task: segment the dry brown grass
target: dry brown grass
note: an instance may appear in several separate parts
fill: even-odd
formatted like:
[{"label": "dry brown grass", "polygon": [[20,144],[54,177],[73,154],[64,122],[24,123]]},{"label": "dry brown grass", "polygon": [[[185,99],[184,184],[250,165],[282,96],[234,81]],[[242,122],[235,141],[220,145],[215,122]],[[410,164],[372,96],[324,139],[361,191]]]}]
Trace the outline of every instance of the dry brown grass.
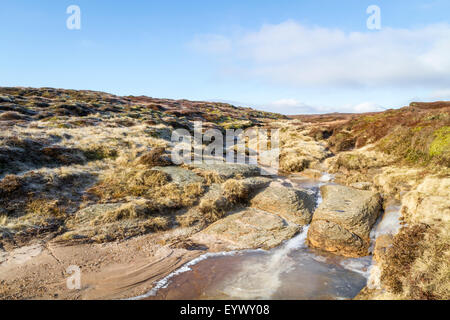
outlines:
[{"label": "dry brown grass", "polygon": [[119,221],[123,220],[138,219],[144,218],[148,216],[152,213],[154,209],[152,205],[151,201],[142,201],[127,203],[115,210],[109,211],[93,220],[90,225],[100,225],[106,223],[110,223]]},{"label": "dry brown grass", "polygon": [[306,130],[303,125],[296,125],[292,123],[284,123],[279,124],[281,128],[280,135],[280,161],[279,165],[281,171],[287,173],[296,172],[300,172],[314,165],[319,163],[328,157],[331,153],[325,148],[325,143],[316,141],[306,134],[311,130]]},{"label": "dry brown grass", "polygon": [[287,153],[286,154],[282,154],[280,158],[280,168],[282,172],[288,172],[286,173],[295,172],[301,172],[308,168],[309,168],[311,162],[309,160],[299,156],[297,154]]},{"label": "dry brown grass", "polygon": [[22,192],[23,184],[23,179],[18,176],[14,175],[7,175],[1,180],[0,181],[0,197],[6,197],[11,196],[14,192],[17,196],[17,193],[21,193]]},{"label": "dry brown grass", "polygon": [[26,213],[30,215],[35,215],[41,217],[61,217],[64,215],[64,211],[58,204],[58,200],[53,200],[41,198],[33,199],[28,202],[26,206]]},{"label": "dry brown grass", "polygon": [[0,121],[17,120],[21,120],[26,118],[25,116],[19,113],[11,111],[9,111],[0,114]]},{"label": "dry brown grass", "polygon": [[231,179],[226,181],[223,185],[223,192],[224,196],[230,203],[235,204],[244,202],[248,199],[249,195],[249,191],[248,189],[241,181],[233,179]]},{"label": "dry brown grass", "polygon": [[0,226],[6,226],[8,223],[8,217],[5,215],[0,215]]},{"label": "dry brown grass", "polygon": [[171,164],[168,160],[163,157],[165,153],[165,148],[161,147],[157,147],[146,153],[139,158],[137,159],[137,163],[140,164],[145,165],[149,167],[162,166],[167,166]]},{"label": "dry brown grass", "polygon": [[144,169],[124,167],[119,167],[107,173],[102,181],[87,191],[94,194],[105,200],[120,199],[129,196],[139,197],[152,196],[157,188],[160,188],[170,182],[170,176],[163,172],[155,170]]},{"label": "dry brown grass", "polygon": [[211,171],[207,171],[199,169],[193,169],[192,171],[202,178],[204,178],[206,185],[211,186],[209,185],[216,184],[220,184],[224,182],[224,180],[220,175],[215,172]]},{"label": "dry brown grass", "polygon": [[[224,217],[227,212],[240,205],[245,203],[248,199],[249,195],[249,190],[241,181],[234,179],[230,179],[222,184],[220,192],[214,195],[206,196],[201,201],[198,208],[202,215],[200,218],[193,216],[191,220],[199,220],[203,223],[207,224],[212,223]],[[182,222],[186,224],[186,221]]]},{"label": "dry brown grass", "polygon": [[394,237],[393,246],[388,249],[381,277],[382,284],[391,292],[400,296],[405,299],[417,299],[448,300],[450,297],[450,246],[448,230],[422,225],[416,225],[403,228],[398,235]]},{"label": "dry brown grass", "polygon": [[106,145],[94,145],[87,148],[89,149],[83,150],[84,155],[88,161],[94,161],[106,159],[114,159],[118,157],[118,153],[117,150]]},{"label": "dry brown grass", "polygon": [[128,197],[140,197],[150,201],[147,204],[147,211],[160,212],[168,210],[176,209],[193,206],[205,191],[205,186],[200,183],[195,183],[184,186],[183,187],[170,182],[170,176],[166,173],[156,170],[151,170],[144,167],[138,167],[130,168],[126,167],[113,170],[106,175],[102,181],[88,191],[97,196],[103,201],[126,199]]},{"label": "dry brown grass", "polygon": [[185,207],[194,205],[198,200],[204,193],[205,191],[205,187],[203,184],[199,183],[194,183],[188,185],[184,187],[181,195],[182,203]]},{"label": "dry brown grass", "polygon": [[[328,141],[329,146],[334,152],[347,151],[373,144],[378,150],[397,157],[398,161],[413,165],[440,165],[446,167],[450,167],[450,112],[449,103],[426,104],[422,103],[413,103],[410,107],[378,113],[357,115],[353,115],[349,120],[335,124],[328,125],[329,130],[332,134]],[[312,130],[310,134],[315,135],[318,130]]]},{"label": "dry brown grass", "polygon": [[405,291],[407,296],[413,299],[427,299],[450,300],[450,236],[449,231],[444,229],[432,228],[425,235],[425,237],[421,244],[423,252],[415,261],[411,267],[411,272],[408,278],[407,285],[405,285]]},{"label": "dry brown grass", "polygon": [[409,275],[412,263],[422,254],[422,250],[420,243],[424,238],[428,226],[422,225],[416,225],[412,227],[403,228],[394,238],[392,247],[388,249],[386,259],[386,265],[384,266],[381,278],[382,283],[392,292],[398,294],[403,293],[403,279]]},{"label": "dry brown grass", "polygon": [[202,222],[207,223],[212,223],[224,217],[229,206],[226,199],[223,197],[219,197],[217,198],[208,198],[202,199],[199,205],[199,209],[202,214]]}]

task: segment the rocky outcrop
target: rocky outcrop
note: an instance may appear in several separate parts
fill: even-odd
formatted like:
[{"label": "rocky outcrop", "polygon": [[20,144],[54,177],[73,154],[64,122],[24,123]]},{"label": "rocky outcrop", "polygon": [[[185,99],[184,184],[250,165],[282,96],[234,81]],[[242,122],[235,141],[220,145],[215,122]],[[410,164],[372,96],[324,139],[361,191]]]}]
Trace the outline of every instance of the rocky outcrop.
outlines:
[{"label": "rocky outcrop", "polygon": [[280,161],[280,169],[285,172],[301,172],[317,165],[322,161],[331,155],[331,153],[324,142],[319,142],[308,136],[308,131],[298,127],[287,123],[279,123],[282,129],[280,135],[281,146]]},{"label": "rocky outcrop", "polygon": [[400,194],[406,191],[413,190],[423,179],[423,170],[419,168],[413,168],[392,166],[392,167],[384,167],[381,173],[377,174],[373,177],[373,182],[378,191],[386,195],[394,196],[398,199],[402,198]]},{"label": "rocky outcrop", "polygon": [[195,183],[200,183],[204,181],[204,179],[193,172],[189,170],[179,167],[173,166],[170,166],[166,167],[154,167],[153,170],[155,170],[163,172],[169,175],[171,179],[171,181],[181,186],[184,186]]},{"label": "rocky outcrop", "polygon": [[357,182],[352,184],[349,186],[355,189],[364,190],[370,190],[372,187],[372,183],[368,182]]},{"label": "rocky outcrop", "polygon": [[370,232],[381,212],[382,206],[382,199],[380,195],[369,191],[364,191],[337,185],[328,185],[321,188],[322,196],[324,200],[315,213],[309,230],[307,239],[310,246],[340,255],[352,257],[364,256],[368,254],[368,250],[370,246]]},{"label": "rocky outcrop", "polygon": [[195,235],[192,239],[197,243],[203,244],[214,251],[231,250],[256,249],[256,248],[269,249],[279,246],[284,241],[290,239],[301,230],[301,227],[284,219],[277,215],[251,208],[245,208],[216,222],[203,231]]},{"label": "rocky outcrop", "polygon": [[406,193],[402,200],[402,213],[404,218],[410,223],[426,223],[430,225],[443,223],[447,226],[450,225],[450,178],[427,177],[415,190]]},{"label": "rocky outcrop", "polygon": [[289,221],[301,225],[308,225],[311,221],[316,202],[314,195],[310,191],[277,186],[271,186],[256,194],[251,201],[251,206],[255,208],[279,215]]},{"label": "rocky outcrop", "polygon": [[349,152],[345,152],[341,153],[334,157],[326,160],[329,170],[333,173],[337,172],[356,171],[366,171],[372,169],[381,168],[394,163],[395,160],[391,157],[383,153],[371,150],[369,150],[369,146],[358,150],[354,150]]},{"label": "rocky outcrop", "polygon": [[269,178],[265,177],[251,177],[244,179],[240,180],[245,188],[247,188],[250,192],[261,189],[267,187],[271,184],[273,180]]},{"label": "rocky outcrop", "polygon": [[204,171],[216,173],[219,176],[224,179],[228,179],[233,178],[237,176],[250,177],[259,176],[261,172],[259,167],[255,165],[239,164],[226,163],[212,164],[202,163],[204,164],[192,164],[192,167]]},{"label": "rocky outcrop", "polygon": [[377,264],[382,264],[385,258],[388,248],[392,246],[393,240],[393,235],[389,234],[383,234],[378,237],[375,242],[375,246],[373,252],[373,257]]}]

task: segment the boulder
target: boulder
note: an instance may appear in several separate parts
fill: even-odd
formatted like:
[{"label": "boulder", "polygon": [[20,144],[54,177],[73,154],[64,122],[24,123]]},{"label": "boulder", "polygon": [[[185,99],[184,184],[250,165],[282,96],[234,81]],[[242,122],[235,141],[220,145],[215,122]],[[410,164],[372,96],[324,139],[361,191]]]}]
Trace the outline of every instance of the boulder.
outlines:
[{"label": "boulder", "polygon": [[372,183],[368,182],[357,182],[352,184],[351,183],[350,187],[355,189],[364,190],[370,190],[372,187]]},{"label": "boulder", "polygon": [[382,198],[379,194],[368,191],[359,190],[343,186],[333,185],[322,186],[321,190],[323,201],[314,214],[311,225],[308,231],[308,235],[307,239],[310,246],[341,255],[351,257],[367,256],[370,245],[370,231],[381,213],[382,207]]},{"label": "boulder", "polygon": [[239,164],[228,163],[210,164],[202,163],[204,164],[192,164],[192,167],[205,171],[213,172],[225,179],[229,179],[238,176],[249,177],[260,176],[261,172],[259,167],[255,165]]},{"label": "boulder", "polygon": [[388,249],[392,246],[393,240],[393,236],[389,234],[384,234],[382,235],[381,235],[376,239],[375,244],[374,250],[373,252],[374,260],[379,264],[383,263],[384,260]]},{"label": "boulder", "polygon": [[406,193],[402,199],[402,216],[409,224],[424,223],[431,225],[438,223],[443,223],[446,225],[450,225],[450,178],[431,177],[427,177],[416,189]]},{"label": "boulder", "polygon": [[239,181],[243,182],[242,183],[250,192],[253,191],[268,187],[272,182],[273,180],[269,178],[265,177],[251,177]]},{"label": "boulder", "polygon": [[311,222],[312,216],[316,203],[315,197],[313,193],[307,190],[297,189],[280,186],[271,186],[257,193],[251,200],[251,206],[255,208],[279,215],[289,221],[301,225],[306,225]]},{"label": "boulder", "polygon": [[172,182],[173,182],[181,186],[184,186],[195,183],[199,183],[203,182],[204,179],[193,172],[187,169],[175,166],[170,166],[166,167],[154,167],[153,170],[161,171],[162,172],[167,173],[170,177]]},{"label": "boulder", "polygon": [[254,249],[261,248],[266,250],[278,246],[284,241],[290,239],[299,232],[301,231],[301,227],[285,220],[279,216],[253,208],[244,208],[216,222],[201,232],[193,236],[192,240],[197,243],[204,244],[214,251],[233,250]]}]

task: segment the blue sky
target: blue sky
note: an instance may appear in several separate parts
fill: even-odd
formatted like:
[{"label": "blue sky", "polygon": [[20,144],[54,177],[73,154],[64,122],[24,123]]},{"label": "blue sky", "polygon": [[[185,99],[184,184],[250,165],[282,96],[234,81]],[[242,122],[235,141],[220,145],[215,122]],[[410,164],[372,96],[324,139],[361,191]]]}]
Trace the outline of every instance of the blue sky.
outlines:
[{"label": "blue sky", "polygon": [[[15,86],[49,87],[100,90],[122,95],[145,95],[164,98],[229,101],[266,110],[289,114],[303,113],[369,111],[402,106],[414,100],[450,100],[450,0],[400,0],[378,1],[374,0],[310,1],[227,0],[221,1],[189,0],[142,1],[74,0],[70,1],[56,0],[3,0],[0,5],[0,86]],[[382,29],[378,31],[366,29],[367,7],[374,4],[381,8]],[[68,30],[66,26],[67,15],[66,10],[69,5],[78,5],[81,10],[81,30]]]}]

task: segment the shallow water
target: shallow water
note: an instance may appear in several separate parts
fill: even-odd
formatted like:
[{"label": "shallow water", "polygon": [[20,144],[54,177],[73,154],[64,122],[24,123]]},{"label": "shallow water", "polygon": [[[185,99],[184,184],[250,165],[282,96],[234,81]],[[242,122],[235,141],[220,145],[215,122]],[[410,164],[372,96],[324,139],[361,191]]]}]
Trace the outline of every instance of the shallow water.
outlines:
[{"label": "shallow water", "polygon": [[[366,285],[367,279],[362,272],[356,272],[344,267],[343,262],[347,260],[335,257],[320,256],[308,249],[305,244],[307,229],[280,247],[269,251],[253,250],[214,256],[204,259],[188,267],[185,271],[165,280],[165,284],[146,299],[225,299],[230,300],[253,299],[290,299],[294,300],[303,299],[351,299]],[[358,267],[363,267],[367,270],[368,265],[361,262]]]},{"label": "shallow water", "polygon": [[401,204],[398,200],[398,202],[392,202],[387,204],[385,211],[383,215],[379,220],[372,230],[370,236],[372,240],[374,240],[381,235],[389,234],[393,235],[397,234],[401,227],[400,221],[401,213]]},{"label": "shallow water", "polygon": [[[241,300],[246,299],[314,300],[329,299],[353,299],[366,284],[369,277],[372,260],[371,256],[360,258],[345,258],[309,249],[305,243],[307,232],[307,226],[301,233],[281,246],[268,251],[254,250],[213,254],[209,253],[191,262],[159,282],[150,293],[138,298],[153,299],[186,299],[190,300],[213,299]],[[316,192],[319,204],[321,200],[319,189],[321,185],[332,183],[332,176],[325,175],[319,181],[296,176],[289,179],[279,179],[282,184],[289,184],[293,187],[306,188]],[[380,220],[372,233],[373,237],[386,233],[394,232],[397,227],[399,209],[395,206],[390,206],[386,211],[384,218]]]}]

